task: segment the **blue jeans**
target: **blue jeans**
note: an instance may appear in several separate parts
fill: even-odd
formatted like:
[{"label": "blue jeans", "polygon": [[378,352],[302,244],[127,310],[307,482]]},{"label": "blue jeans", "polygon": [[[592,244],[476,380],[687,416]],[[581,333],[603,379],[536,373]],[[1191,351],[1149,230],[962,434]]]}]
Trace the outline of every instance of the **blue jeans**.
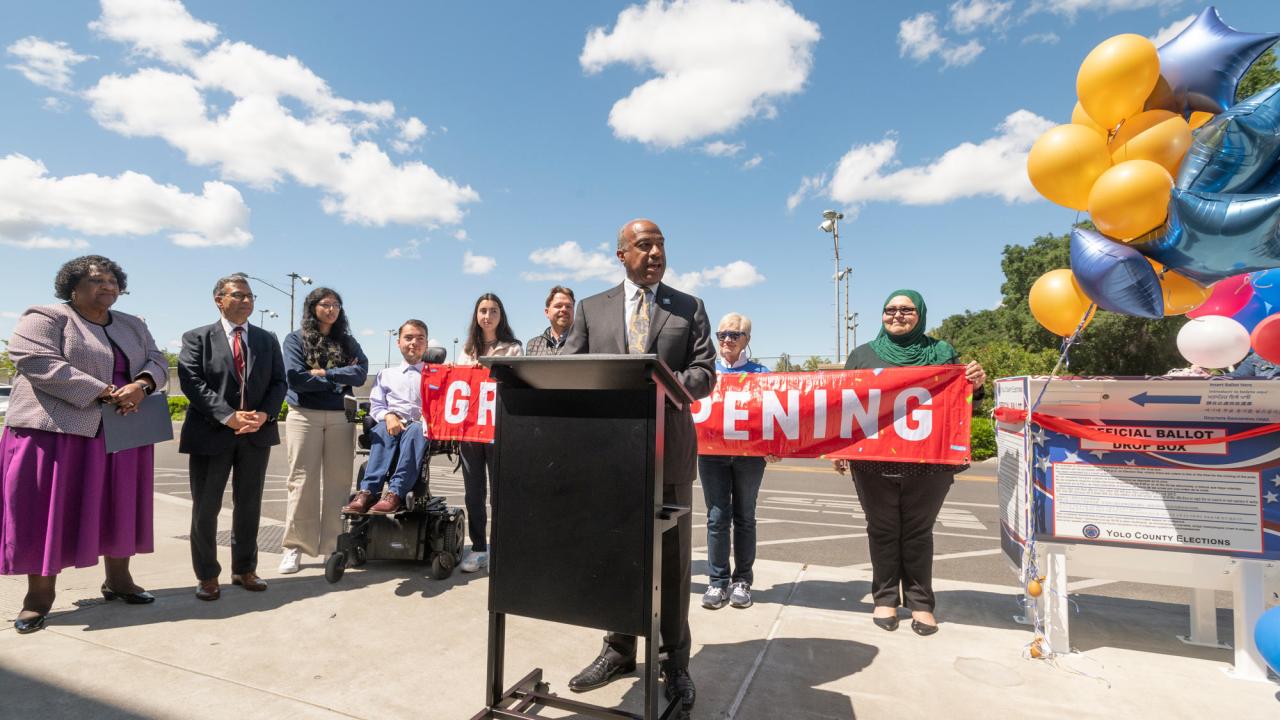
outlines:
[{"label": "blue jeans", "polygon": [[[710,585],[725,588],[732,582],[742,581],[751,584],[753,580],[752,569],[756,552],[756,505],[766,463],[763,457],[744,457],[700,455],[698,459],[698,469],[707,510],[707,547]],[[733,568],[730,573],[730,530],[732,526]]]},{"label": "blue jeans", "polygon": [[[373,427],[370,434],[370,453],[364,477],[360,481],[359,489],[377,494],[381,491],[383,480],[389,475],[388,490],[403,499],[415,486],[420,474],[426,447],[422,424],[419,420],[407,425],[398,436],[390,436],[384,419]],[[393,458],[396,464],[392,469]]]}]

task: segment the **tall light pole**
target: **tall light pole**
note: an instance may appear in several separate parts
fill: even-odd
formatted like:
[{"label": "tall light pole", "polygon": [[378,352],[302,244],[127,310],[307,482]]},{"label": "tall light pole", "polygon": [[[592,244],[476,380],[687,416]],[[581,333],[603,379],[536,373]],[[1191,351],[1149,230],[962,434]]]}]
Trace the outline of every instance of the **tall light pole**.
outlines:
[{"label": "tall light pole", "polygon": [[300,281],[304,285],[308,285],[312,284],[312,278],[291,272],[286,276],[290,278],[290,289],[286,291],[279,287],[261,278],[242,273],[247,278],[263,284],[289,297],[290,301],[290,324],[289,331],[292,332],[295,327],[295,293],[296,283]]},{"label": "tall light pole", "polygon": [[858,321],[858,313],[853,313],[850,316],[850,324],[848,328],[852,335],[851,342],[851,347],[857,347],[857,342],[856,344]]},{"label": "tall light pole", "polygon": [[264,327],[264,321],[266,317],[277,318],[279,317],[278,313],[270,310],[265,309],[257,311],[260,316],[259,327]]},{"label": "tall light pole", "polygon": [[844,354],[846,357],[852,349],[849,339],[850,322],[853,318],[850,314],[850,290],[852,267],[846,267],[835,276],[837,283],[843,280],[845,295],[844,322],[845,337]]},{"label": "tall light pole", "polygon": [[834,210],[827,210],[822,213],[824,219],[818,228],[825,232],[832,233],[834,242],[835,270],[836,279],[835,286],[836,341],[835,350],[837,362],[841,346],[841,326],[844,324],[841,319],[840,300],[840,289],[839,276],[841,272],[839,253],[839,241],[838,222],[843,218],[843,214]]},{"label": "tall light pole", "polygon": [[450,357],[450,362],[457,363],[457,345],[459,340],[460,339],[456,337],[452,339],[453,347],[453,351]]},{"label": "tall light pole", "polygon": [[387,331],[388,335],[387,348],[386,367],[390,367],[391,351],[391,340],[398,335],[398,330],[394,329],[388,329]]}]

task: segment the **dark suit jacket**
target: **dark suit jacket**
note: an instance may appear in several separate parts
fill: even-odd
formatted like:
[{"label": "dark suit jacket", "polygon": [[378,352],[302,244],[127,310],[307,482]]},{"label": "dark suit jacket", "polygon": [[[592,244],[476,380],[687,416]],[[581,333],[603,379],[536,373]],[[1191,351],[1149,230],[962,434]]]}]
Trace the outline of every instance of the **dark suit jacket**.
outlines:
[{"label": "dark suit jacket", "polygon": [[[646,352],[655,354],[671,368],[680,382],[695,399],[707,397],[715,385],[715,350],[711,340],[711,331],[703,302],[696,297],[659,284],[654,299],[655,306]],[[628,354],[624,285],[620,284],[607,291],[584,299],[578,305],[573,326],[562,350],[561,355],[592,353],[611,354]],[[696,475],[696,433],[689,408],[678,411],[668,405],[665,421],[665,441],[664,482],[671,484],[691,483]]]},{"label": "dark suit jacket", "polygon": [[[231,451],[236,439],[235,432],[221,421],[240,407],[240,384],[235,375],[231,351],[220,322],[185,332],[178,362],[178,374],[181,388],[190,404],[181,430],[179,452],[188,454],[213,455]],[[249,326],[247,336],[248,352],[246,372],[245,408],[266,413],[270,419],[258,431],[246,436],[253,445],[267,447],[279,444],[278,416],[286,393],[285,373],[280,345],[274,336],[258,327]]]}]

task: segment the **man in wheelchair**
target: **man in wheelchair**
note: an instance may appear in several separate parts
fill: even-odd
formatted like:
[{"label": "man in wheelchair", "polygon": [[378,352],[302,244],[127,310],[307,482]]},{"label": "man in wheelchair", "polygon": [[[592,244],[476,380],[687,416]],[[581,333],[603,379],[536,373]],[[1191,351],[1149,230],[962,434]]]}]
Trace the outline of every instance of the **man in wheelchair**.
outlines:
[{"label": "man in wheelchair", "polygon": [[[404,359],[399,365],[380,371],[371,390],[369,414],[376,423],[370,431],[370,453],[364,477],[360,479],[358,491],[343,511],[356,514],[392,514],[401,510],[406,496],[418,480],[428,443],[423,433],[421,398],[421,379],[428,332],[426,324],[420,320],[410,318],[399,327],[397,346]],[[379,497],[384,479],[388,490]]]}]

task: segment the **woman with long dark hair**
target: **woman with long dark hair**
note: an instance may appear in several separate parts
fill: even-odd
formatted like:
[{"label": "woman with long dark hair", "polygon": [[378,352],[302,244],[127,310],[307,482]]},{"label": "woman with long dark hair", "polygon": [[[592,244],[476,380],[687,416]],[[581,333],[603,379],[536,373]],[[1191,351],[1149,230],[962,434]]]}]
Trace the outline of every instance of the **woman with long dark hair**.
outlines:
[{"label": "woman with long dark hair", "polygon": [[339,293],[323,286],[311,292],[304,301],[301,330],[289,333],[283,344],[288,390],[286,401],[290,409],[285,423],[289,464],[284,554],[278,571],[287,575],[300,569],[300,555],[326,556],[336,548],[336,538],[341,531],[341,512],[349,497],[353,479],[354,429],[344,414],[343,396],[366,381],[369,362],[350,330]]},{"label": "woman with long dark hair", "polygon": [[[475,572],[489,564],[486,534],[487,518],[487,476],[492,473],[493,447],[490,443],[467,442],[461,444],[461,458],[465,489],[465,503],[468,519],[468,529],[472,547],[460,564],[462,572]],[[497,295],[486,293],[478,298],[472,313],[462,354],[455,360],[459,364],[478,364],[478,358],[492,356],[519,356],[524,354],[522,344],[515,336],[508,322],[504,307]]]}]

